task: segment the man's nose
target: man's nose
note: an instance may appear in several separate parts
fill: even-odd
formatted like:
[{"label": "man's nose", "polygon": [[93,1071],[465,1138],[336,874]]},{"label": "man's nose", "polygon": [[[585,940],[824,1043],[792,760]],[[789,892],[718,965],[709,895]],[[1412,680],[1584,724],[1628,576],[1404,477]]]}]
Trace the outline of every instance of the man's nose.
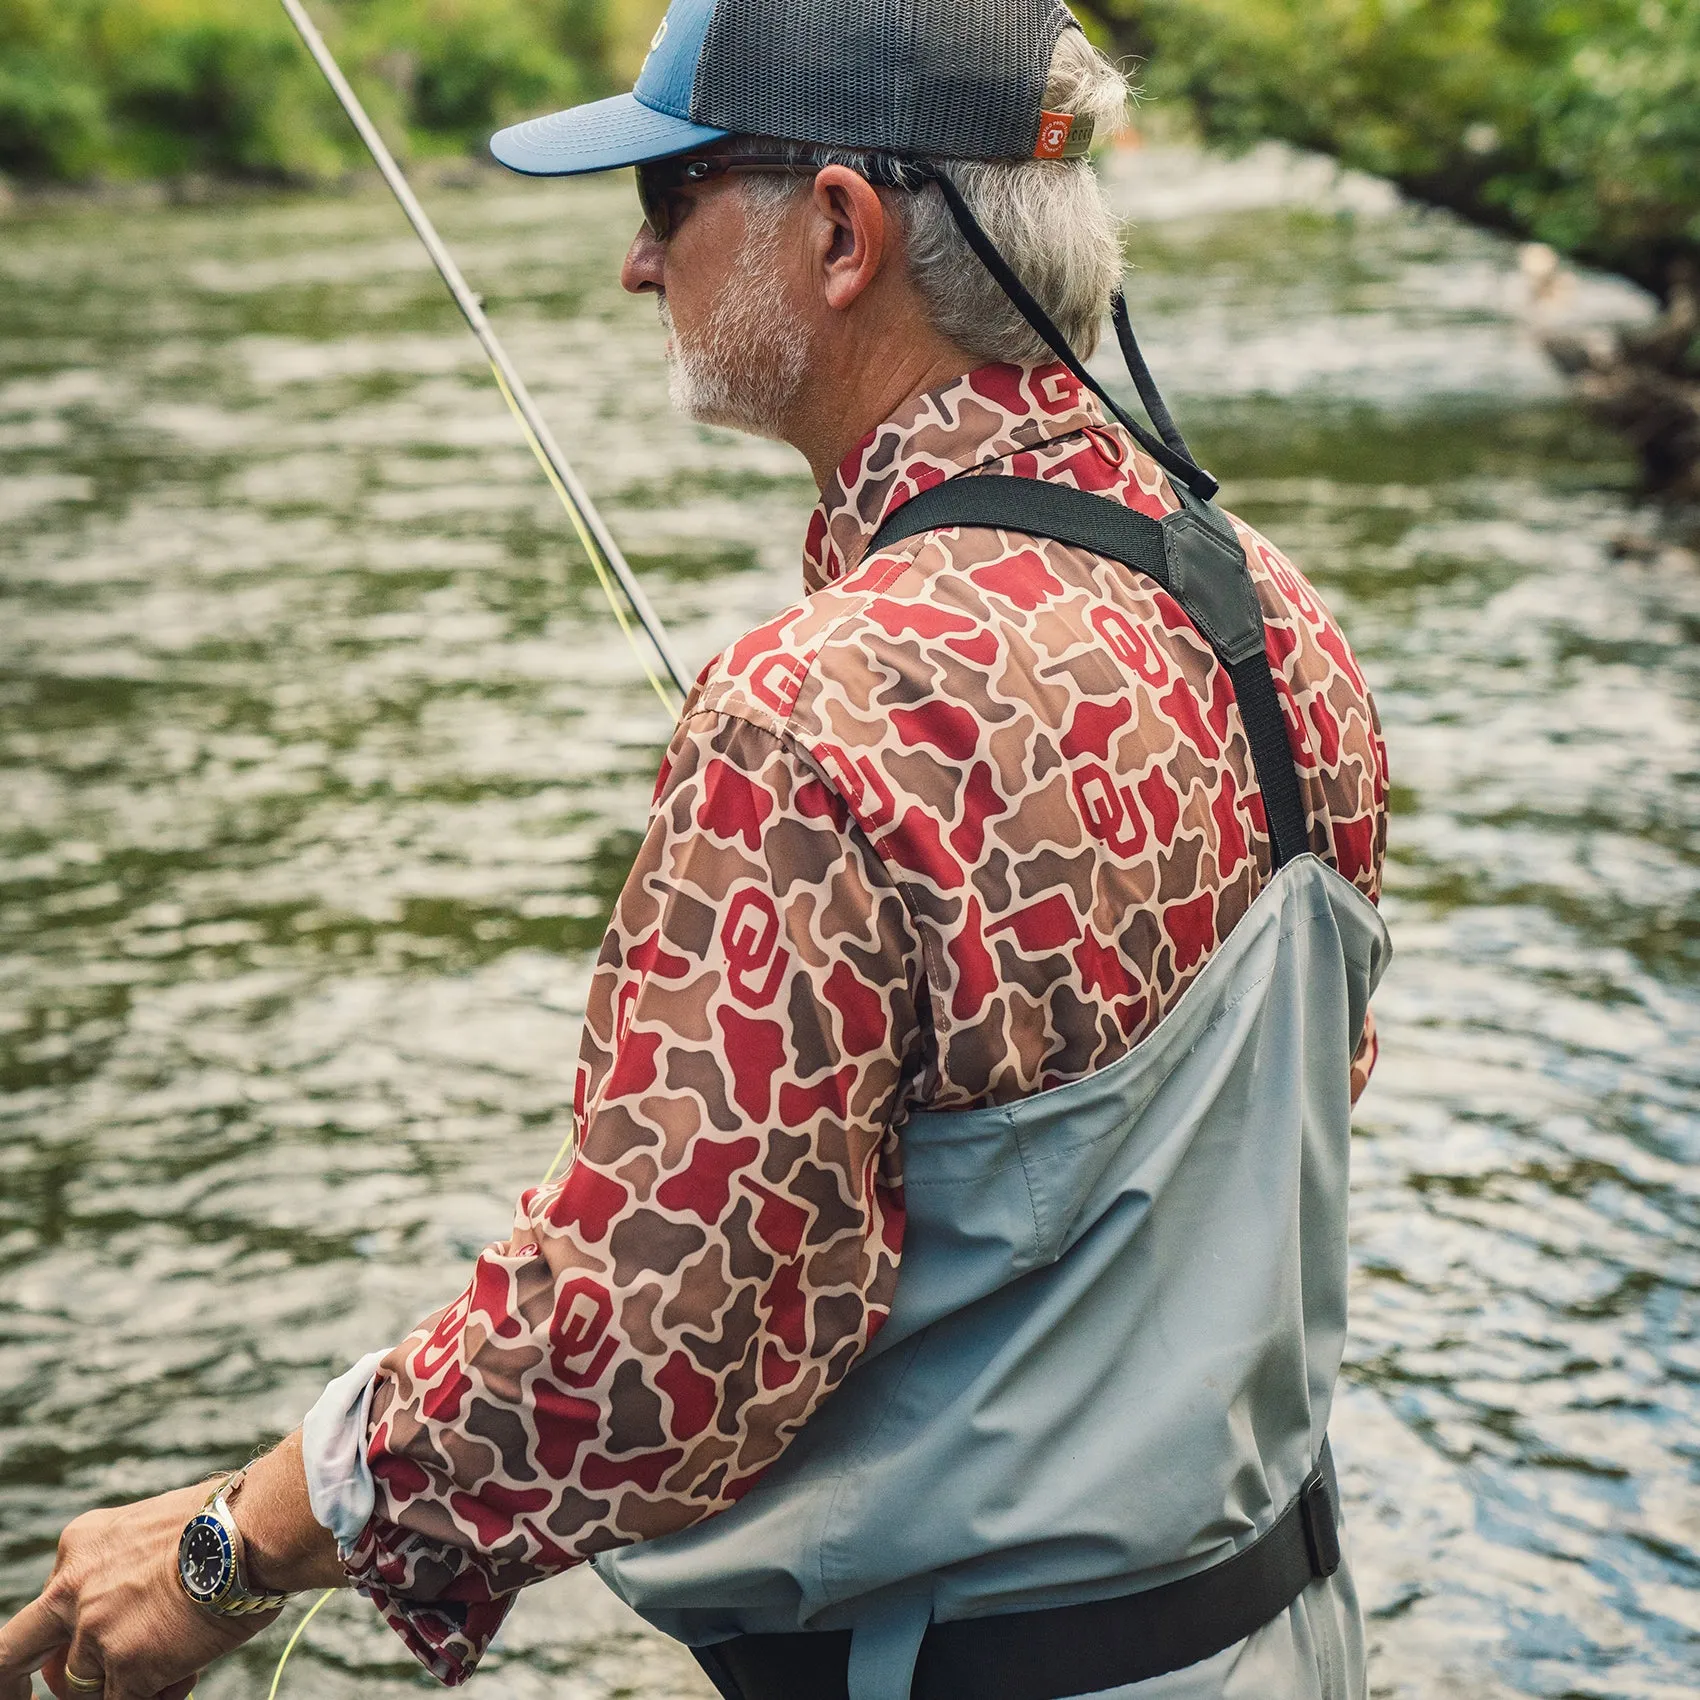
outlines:
[{"label": "man's nose", "polygon": [[623,289],[633,294],[664,290],[663,266],[665,247],[645,223],[640,227],[629,248],[622,267],[620,280]]}]

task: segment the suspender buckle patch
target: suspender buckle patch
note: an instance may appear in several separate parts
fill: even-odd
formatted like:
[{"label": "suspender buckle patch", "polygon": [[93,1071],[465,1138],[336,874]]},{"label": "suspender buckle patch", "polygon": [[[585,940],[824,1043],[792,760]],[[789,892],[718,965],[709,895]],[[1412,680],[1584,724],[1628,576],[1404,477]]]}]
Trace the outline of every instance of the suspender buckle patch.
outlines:
[{"label": "suspender buckle patch", "polygon": [[1339,1567],[1342,1556],[1333,1506],[1324,1472],[1318,1468],[1306,1481],[1300,1492],[1300,1513],[1313,1574],[1318,1577],[1330,1577]]}]

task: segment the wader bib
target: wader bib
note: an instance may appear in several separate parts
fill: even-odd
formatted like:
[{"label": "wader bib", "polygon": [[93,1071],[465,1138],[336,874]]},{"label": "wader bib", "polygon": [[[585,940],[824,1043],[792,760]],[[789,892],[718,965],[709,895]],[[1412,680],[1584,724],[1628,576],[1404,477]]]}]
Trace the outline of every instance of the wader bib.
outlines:
[{"label": "wader bib", "polygon": [[1275,843],[1276,874],[1157,1029],[1119,1061],[1086,1078],[993,1109],[914,1115],[903,1128],[906,1231],[893,1312],[866,1355],[737,1506],[677,1534],[600,1555],[600,1576],[653,1625],[686,1642],[729,1700],[1111,1700],[1359,1700],[1365,1690],[1361,1614],[1335,1535],[1338,1503],[1325,1437],[1346,1328],[1349,1069],[1390,944],[1374,905],[1307,849],[1303,808],[1245,558],[1224,517],[1192,494],[1161,524],[1101,498],[1033,480],[964,475],[923,493],[894,514],[872,547],[931,528],[984,525],[1077,543],[1162,581],[1231,671]]}]

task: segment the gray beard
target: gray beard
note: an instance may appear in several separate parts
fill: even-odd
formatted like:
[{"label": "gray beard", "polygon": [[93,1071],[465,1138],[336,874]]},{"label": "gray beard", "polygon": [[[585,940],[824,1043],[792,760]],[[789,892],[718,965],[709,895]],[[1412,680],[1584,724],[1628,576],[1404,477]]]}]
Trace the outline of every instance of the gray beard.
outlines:
[{"label": "gray beard", "polygon": [[661,321],[671,340],[669,356],[669,396],[675,409],[696,421],[739,429],[751,434],[782,439],[784,423],[802,385],[811,351],[808,329],[786,300],[772,250],[757,255],[746,274],[716,303],[706,322],[687,341],[677,333],[664,296],[657,301]]}]

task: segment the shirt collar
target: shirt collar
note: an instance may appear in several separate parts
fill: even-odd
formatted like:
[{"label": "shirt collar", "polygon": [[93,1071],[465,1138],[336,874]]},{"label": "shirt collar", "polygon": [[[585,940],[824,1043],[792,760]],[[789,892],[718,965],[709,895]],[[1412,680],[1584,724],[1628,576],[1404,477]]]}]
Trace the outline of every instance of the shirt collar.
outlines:
[{"label": "shirt collar", "polygon": [[1099,402],[1062,364],[1054,362],[1038,366],[988,365],[917,397],[867,435],[846,457],[824,489],[809,526],[804,551],[804,584],[811,593],[855,570],[884,519],[916,494],[957,474],[1106,422]]}]

